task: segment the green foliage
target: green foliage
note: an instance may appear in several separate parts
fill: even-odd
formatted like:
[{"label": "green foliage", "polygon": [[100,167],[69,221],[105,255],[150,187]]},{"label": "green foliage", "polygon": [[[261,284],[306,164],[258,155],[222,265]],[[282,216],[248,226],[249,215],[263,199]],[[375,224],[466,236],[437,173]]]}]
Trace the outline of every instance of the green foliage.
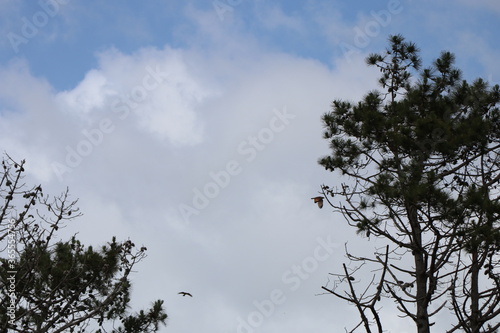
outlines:
[{"label": "green foliage", "polygon": [[[142,310],[137,314],[128,316],[122,320],[123,326],[118,327],[120,328],[112,330],[113,333],[124,333],[145,332],[143,333],[152,332],[156,332],[159,328],[159,323],[163,323],[166,319],[166,315],[162,309],[163,301],[159,300],[154,303],[152,307],[147,313]],[[98,333],[102,333],[99,330]]]},{"label": "green foliage", "polygon": [[[134,333],[145,332],[156,332],[161,324],[165,324],[167,316],[163,309],[163,301],[157,300],[147,312],[142,310],[135,314],[129,313],[130,293],[131,286],[129,278],[132,268],[147,255],[145,246],[137,250],[133,241],[118,242],[114,236],[109,243],[96,249],[92,246],[85,246],[74,236],[66,241],[54,241],[55,232],[66,222],[80,216],[75,201],[69,202],[67,191],[51,201],[44,195],[40,186],[25,190],[21,182],[24,162],[17,163],[8,158],[2,162],[4,171],[0,180],[0,197],[5,200],[0,217],[0,240],[3,246],[14,249],[6,256],[0,259],[0,282],[2,286],[9,286],[9,293],[3,293],[0,297],[0,326],[2,331],[9,329],[14,332],[82,332],[97,325],[101,327],[98,332]],[[41,215],[42,207],[48,212],[49,216]],[[24,207],[20,212],[16,211],[16,206]],[[122,324],[119,329],[113,328],[118,324]],[[106,329],[110,325],[112,329]]]},{"label": "green foliage", "polygon": [[[325,128],[323,136],[330,144],[331,153],[318,161],[328,171],[338,171],[349,178],[349,183],[323,188],[323,194],[328,197],[342,197],[342,203],[332,204],[360,234],[384,238],[407,252],[398,251],[398,256],[403,257],[408,254],[414,261],[414,268],[396,273],[385,267],[393,278],[405,272],[415,281],[416,289],[415,294],[397,295],[388,280],[384,281],[389,296],[395,299],[404,315],[414,319],[420,332],[428,332],[430,314],[426,311],[432,300],[448,295],[457,307],[468,308],[469,301],[483,303],[483,312],[469,313],[465,310],[457,310],[458,328],[463,328],[470,324],[483,328],[490,315],[499,311],[500,297],[492,296],[488,289],[475,295],[450,292],[451,288],[467,288],[471,274],[477,276],[480,270],[462,256],[463,251],[475,257],[480,266],[488,261],[488,283],[495,288],[500,288],[499,264],[497,253],[500,248],[500,203],[498,186],[500,181],[500,90],[498,85],[492,87],[480,78],[471,83],[461,79],[461,71],[454,67],[455,55],[443,51],[431,66],[422,70],[418,47],[398,35],[389,38],[390,45],[384,53],[369,55],[367,64],[378,68],[381,72],[380,85],[384,91],[371,91],[358,103],[340,100],[332,101],[332,110],[321,117]],[[404,302],[417,303],[417,313],[411,312]],[[467,272],[460,285],[457,281],[459,272]],[[402,278],[391,282],[397,285]]]}]

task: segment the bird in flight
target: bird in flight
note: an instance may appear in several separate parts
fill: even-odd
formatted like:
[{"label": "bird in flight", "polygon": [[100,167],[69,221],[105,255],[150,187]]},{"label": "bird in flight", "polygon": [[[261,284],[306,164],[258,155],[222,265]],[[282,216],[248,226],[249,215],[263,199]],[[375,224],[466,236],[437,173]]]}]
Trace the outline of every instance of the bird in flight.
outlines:
[{"label": "bird in flight", "polygon": [[315,203],[317,203],[319,208],[321,209],[323,206],[323,201],[324,197],[322,196],[319,196],[311,198],[314,202]]},{"label": "bird in flight", "polygon": [[190,293],[186,292],[180,292],[177,294],[179,294],[183,296],[188,296],[193,297]]}]

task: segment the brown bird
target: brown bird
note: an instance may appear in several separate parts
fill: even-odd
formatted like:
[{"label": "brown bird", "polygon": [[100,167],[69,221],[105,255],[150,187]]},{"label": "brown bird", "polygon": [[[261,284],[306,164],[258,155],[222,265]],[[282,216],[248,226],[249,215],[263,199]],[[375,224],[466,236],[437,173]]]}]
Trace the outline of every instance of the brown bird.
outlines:
[{"label": "brown bird", "polygon": [[315,203],[317,203],[319,208],[321,209],[323,206],[323,201],[324,197],[322,196],[319,196],[311,198],[314,202]]},{"label": "brown bird", "polygon": [[190,293],[186,292],[180,292],[177,294],[179,294],[183,296],[188,296],[193,297]]}]

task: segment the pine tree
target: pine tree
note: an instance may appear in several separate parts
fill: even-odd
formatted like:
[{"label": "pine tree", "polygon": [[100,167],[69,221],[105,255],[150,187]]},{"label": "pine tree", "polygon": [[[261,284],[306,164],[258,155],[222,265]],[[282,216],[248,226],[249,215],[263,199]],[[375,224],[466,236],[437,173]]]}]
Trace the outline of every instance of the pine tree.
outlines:
[{"label": "pine tree", "polygon": [[[500,203],[498,186],[500,182],[500,91],[498,85],[491,87],[481,78],[469,83],[461,78],[461,71],[454,67],[454,54],[444,51],[430,67],[422,69],[418,48],[399,35],[389,37],[389,47],[382,54],[371,54],[367,59],[367,64],[378,68],[382,74],[379,81],[382,91],[370,91],[358,104],[334,99],[331,111],[323,116],[324,138],[330,142],[331,154],[320,159],[318,163],[327,170],[339,172],[344,176],[345,182],[332,186],[322,185],[324,199],[363,236],[379,238],[387,243],[387,247],[370,257],[346,254],[357,265],[347,266],[337,275],[336,288],[324,286],[325,290],[357,306],[361,320],[355,328],[364,327],[366,332],[383,331],[384,321],[379,312],[379,302],[385,298],[392,299],[403,316],[412,319],[419,333],[430,333],[434,315],[448,311],[452,316],[449,332],[460,330],[473,333],[485,332],[492,333],[499,327],[500,299],[499,249],[500,245]],[[353,274],[364,264],[378,265],[375,275],[362,287],[354,283]]]},{"label": "pine tree", "polygon": [[130,240],[119,242],[113,237],[109,243],[96,249],[91,246],[86,246],[73,236],[68,241],[56,240],[57,230],[81,215],[76,205],[78,201],[70,201],[67,189],[60,197],[50,198],[44,194],[41,186],[28,187],[23,183],[24,161],[17,163],[8,156],[2,162],[2,173],[0,177],[0,197],[3,201],[3,205],[0,209],[0,244],[5,251],[0,261],[0,284],[4,292],[0,293],[0,332],[81,332],[87,331],[122,333],[156,332],[160,325],[164,324],[168,315],[164,312],[162,299],[155,301],[149,310],[136,313],[129,313],[130,294],[130,283],[129,276],[134,266],[145,258],[146,247],[136,249],[135,244]]}]

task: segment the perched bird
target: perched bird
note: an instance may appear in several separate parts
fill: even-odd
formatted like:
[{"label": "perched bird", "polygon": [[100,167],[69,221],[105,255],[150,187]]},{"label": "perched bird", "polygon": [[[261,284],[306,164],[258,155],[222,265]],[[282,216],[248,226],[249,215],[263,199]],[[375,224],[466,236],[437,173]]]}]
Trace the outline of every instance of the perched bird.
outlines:
[{"label": "perched bird", "polygon": [[324,197],[322,196],[319,196],[311,198],[314,202],[315,203],[317,203],[319,208],[321,209],[323,206],[323,201]]},{"label": "perched bird", "polygon": [[190,293],[186,292],[180,292],[177,294],[179,294],[183,296],[188,296],[193,297]]}]

